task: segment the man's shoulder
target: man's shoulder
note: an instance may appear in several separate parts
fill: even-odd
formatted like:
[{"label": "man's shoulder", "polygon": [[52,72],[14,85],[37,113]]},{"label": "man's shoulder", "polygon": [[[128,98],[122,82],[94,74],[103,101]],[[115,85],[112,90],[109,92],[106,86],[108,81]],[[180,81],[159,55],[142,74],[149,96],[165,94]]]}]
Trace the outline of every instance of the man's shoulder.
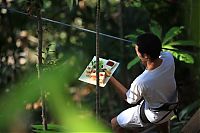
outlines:
[{"label": "man's shoulder", "polygon": [[162,51],[160,55],[160,58],[173,58],[173,56],[170,52],[166,51]]},{"label": "man's shoulder", "polygon": [[175,64],[174,63],[174,59],[173,55],[169,52],[165,51],[167,52],[161,52],[160,58],[164,60],[165,63],[164,64],[168,66],[171,65]]},{"label": "man's shoulder", "polygon": [[133,84],[139,86],[143,86],[145,84],[147,77],[146,75],[145,77],[146,73],[143,73],[139,75],[133,82]]}]

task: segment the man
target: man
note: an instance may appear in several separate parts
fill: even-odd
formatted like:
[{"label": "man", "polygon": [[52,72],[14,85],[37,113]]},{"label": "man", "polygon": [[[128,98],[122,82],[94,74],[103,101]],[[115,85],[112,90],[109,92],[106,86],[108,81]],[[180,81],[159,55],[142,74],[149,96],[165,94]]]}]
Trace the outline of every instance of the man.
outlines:
[{"label": "man", "polygon": [[136,105],[122,112],[116,117],[111,120],[112,128],[117,132],[122,132],[124,128],[144,127],[150,124],[150,123],[159,124],[168,122],[170,118],[174,115],[173,111],[176,106],[177,101],[176,82],[174,76],[175,68],[173,56],[168,52],[162,52],[161,49],[162,48],[160,39],[155,35],[151,33],[146,33],[139,36],[136,41],[135,50],[138,56],[142,63],[146,68],[144,72],[140,75],[133,81],[129,90],[128,90],[117,80],[113,77],[110,78],[110,81],[114,86],[116,90],[124,100],[125,100],[130,104],[134,104]]}]

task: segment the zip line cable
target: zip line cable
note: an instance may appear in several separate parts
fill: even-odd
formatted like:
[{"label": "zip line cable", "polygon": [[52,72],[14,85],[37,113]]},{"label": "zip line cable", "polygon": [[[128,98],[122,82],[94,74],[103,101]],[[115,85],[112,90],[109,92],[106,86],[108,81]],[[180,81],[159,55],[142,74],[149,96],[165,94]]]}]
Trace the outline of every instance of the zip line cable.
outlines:
[{"label": "zip line cable", "polygon": [[[74,26],[69,24],[54,20],[47,18],[44,17],[40,18],[44,21],[46,21],[52,23],[58,24],[63,26],[68,27],[74,28],[80,30],[91,33],[96,34],[96,31],[90,30],[85,28],[77,27],[79,26]],[[3,7],[5,6],[0,6],[0,8],[6,9],[12,12],[13,12],[23,15],[31,17],[36,19],[36,16],[33,15],[31,16],[27,13],[17,10],[13,8]],[[125,39],[114,36],[99,32],[99,35],[103,36],[117,40],[124,41],[124,42],[133,43],[132,41]]]},{"label": "zip line cable", "polygon": [[[69,24],[54,20],[42,17],[40,18],[44,21],[45,21],[56,24],[62,25],[62,26],[74,28],[79,30],[91,33],[96,34],[96,31],[90,30],[85,28],[77,27],[79,26],[74,26]],[[37,18],[37,17],[33,15],[28,15],[30,14],[14,9],[15,8],[10,8],[0,5],[0,8],[9,10],[9,11],[17,13],[23,15],[31,17],[35,19]],[[117,40],[118,40],[129,43],[133,43],[133,41],[129,40],[114,36],[99,32],[99,35],[103,36]],[[163,48],[161,49],[168,50],[179,52],[183,52],[183,51],[177,49]],[[188,53],[190,52],[185,51],[184,52]]]}]

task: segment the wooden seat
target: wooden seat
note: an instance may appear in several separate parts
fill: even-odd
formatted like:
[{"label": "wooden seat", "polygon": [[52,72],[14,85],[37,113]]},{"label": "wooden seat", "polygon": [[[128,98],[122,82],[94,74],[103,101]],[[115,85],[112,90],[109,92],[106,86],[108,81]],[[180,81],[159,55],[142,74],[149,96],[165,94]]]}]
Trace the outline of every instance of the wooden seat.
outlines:
[{"label": "wooden seat", "polygon": [[184,127],[182,128],[181,133],[199,133],[200,131],[200,107],[196,112],[190,119]]},{"label": "wooden seat", "polygon": [[168,120],[167,122],[160,124],[156,125],[156,130],[160,133],[170,133],[170,124],[168,123],[170,123]]},{"label": "wooden seat", "polygon": [[[200,133],[200,108],[196,111],[196,112],[185,125],[180,132],[183,133]],[[159,133],[170,133],[170,125],[168,121],[167,123],[165,123],[158,125],[154,125],[148,128],[142,132],[140,133],[148,133],[156,129]]]}]

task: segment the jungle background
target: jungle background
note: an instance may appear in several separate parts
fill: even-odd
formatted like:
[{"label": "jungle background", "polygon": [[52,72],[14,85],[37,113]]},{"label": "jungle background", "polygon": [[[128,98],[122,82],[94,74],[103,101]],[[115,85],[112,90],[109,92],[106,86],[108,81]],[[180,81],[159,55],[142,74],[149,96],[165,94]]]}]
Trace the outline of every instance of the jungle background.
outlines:
[{"label": "jungle background", "polygon": [[[79,81],[78,78],[96,53],[95,42],[95,34],[63,24],[69,24],[76,27],[83,28],[95,31],[96,5],[96,0],[59,0],[55,1],[51,0],[0,0],[0,109],[0,132],[22,133],[33,132],[42,132],[41,103],[41,90],[44,90],[44,96],[46,103],[47,121],[49,128],[55,132],[86,131],[111,131],[109,124],[111,119],[128,106],[117,94],[109,83],[104,88],[100,88],[100,108],[99,115],[101,123],[95,125],[95,109],[96,105],[95,98],[95,86]],[[152,31],[158,35],[163,41],[163,47],[170,49],[175,58],[177,89],[179,93],[179,114],[180,122],[175,117],[171,123],[171,132],[179,132],[192,115],[200,106],[199,73],[200,19],[199,15],[200,1],[196,0],[101,0],[100,18],[99,32],[133,41],[132,43],[100,35],[100,57],[117,61],[121,64],[113,75],[127,87],[129,87],[131,83],[143,70],[140,64],[133,60],[136,56],[133,46],[136,37],[139,33]],[[61,22],[60,24],[49,21],[42,21],[43,36],[42,59],[42,64],[41,71],[38,70],[38,56],[37,52],[39,36],[36,17],[38,9],[40,9],[44,18]],[[38,81],[38,72],[42,73]]]}]

